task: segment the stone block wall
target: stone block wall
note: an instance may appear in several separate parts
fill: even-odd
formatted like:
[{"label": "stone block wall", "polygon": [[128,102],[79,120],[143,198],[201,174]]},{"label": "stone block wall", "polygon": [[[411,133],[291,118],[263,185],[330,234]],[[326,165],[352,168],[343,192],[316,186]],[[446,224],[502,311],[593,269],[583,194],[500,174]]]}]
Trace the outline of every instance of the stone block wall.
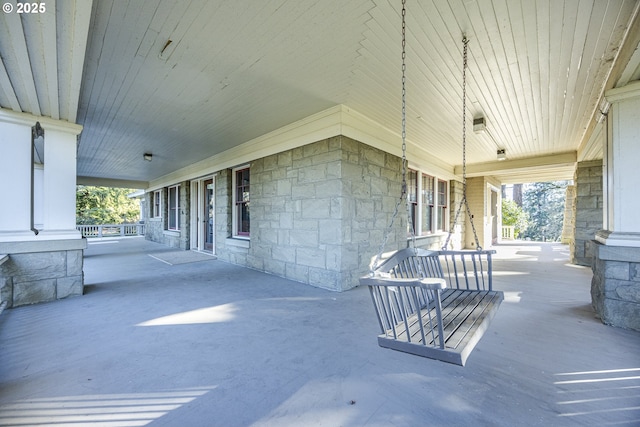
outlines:
[{"label": "stone block wall", "polygon": [[[367,272],[371,258],[377,254],[393,214],[395,204],[400,195],[401,168],[399,158],[343,136],[338,136],[252,161],[250,167],[251,193],[250,209],[251,217],[251,239],[247,240],[231,238],[231,171],[223,171],[216,176],[216,254],[221,259],[315,286],[341,291],[357,286],[359,277]],[[406,211],[403,204],[389,236],[385,250],[393,250],[406,246]]]},{"label": "stone block wall", "polygon": [[602,160],[582,162],[577,165],[574,182],[576,187],[575,210],[575,239],[571,254],[571,262],[579,265],[590,266],[593,258],[591,241],[595,238],[597,232],[603,228],[603,208],[604,204],[603,193],[603,177]]},{"label": "stone block wall", "polygon": [[13,307],[55,300],[83,294],[83,250],[86,246],[86,240],[82,239],[75,240],[48,241],[4,243],[0,244],[0,252],[7,253],[8,257],[0,266],[0,301],[7,301],[7,307]]},{"label": "stone block wall", "polygon": [[[235,239],[231,238],[232,234],[232,169],[219,171],[216,175],[215,184],[215,232],[216,256],[221,260],[239,265],[248,266],[248,255],[251,241],[243,239]],[[250,207],[250,213],[252,220],[255,216],[254,211],[254,194],[255,185],[253,175],[253,171],[251,168],[251,181],[250,188],[251,192]],[[251,233],[253,234],[256,229],[255,224],[251,223]]]},{"label": "stone block wall", "polygon": [[604,324],[640,331],[640,248],[607,246],[594,241],[592,245],[594,255],[593,268],[593,275],[591,287],[592,304]]},{"label": "stone block wall", "polygon": [[[149,203],[145,212],[146,216],[145,221],[145,238],[174,248],[186,250],[190,248],[190,181],[180,182],[180,230],[168,230],[168,188],[162,188],[162,204],[161,209],[162,213],[162,217],[158,218],[151,218],[152,203]],[[152,200],[153,192],[145,194],[145,199]]]},{"label": "stone block wall", "polygon": [[576,185],[570,185],[566,187],[565,202],[565,209],[563,217],[563,226],[561,240],[562,244],[568,244],[570,248],[570,253],[574,253],[575,249],[575,216],[576,194]]}]

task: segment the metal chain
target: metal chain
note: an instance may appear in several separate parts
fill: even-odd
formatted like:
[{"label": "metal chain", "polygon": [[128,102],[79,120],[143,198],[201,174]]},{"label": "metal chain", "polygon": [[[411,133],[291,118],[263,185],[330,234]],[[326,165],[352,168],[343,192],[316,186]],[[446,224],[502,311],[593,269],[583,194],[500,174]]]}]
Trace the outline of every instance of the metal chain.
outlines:
[{"label": "metal chain", "polygon": [[[406,146],[406,0],[402,0],[401,20],[402,22],[401,30],[402,38],[402,67],[401,65],[402,76],[401,80],[402,86],[402,92],[401,127],[402,149],[402,175],[401,194],[395,205],[393,213],[388,227],[386,231],[378,253],[370,268],[371,274],[377,268],[389,238],[393,230],[393,225],[399,213],[399,207],[404,202],[407,206],[407,218],[409,221],[409,205],[407,197],[407,183],[406,179],[407,171]],[[413,225],[411,222],[411,228],[414,247],[415,245],[415,233],[413,229]]]},{"label": "metal chain", "polygon": [[[481,250],[482,248],[479,241],[467,198],[467,187],[466,164],[466,79],[466,74],[468,63],[468,40],[464,34],[463,37],[463,65],[462,86],[463,90],[462,109],[462,135],[463,157],[462,165],[463,167],[463,196],[457,209],[452,226],[454,228],[458,221],[462,206],[465,205],[467,214],[472,228],[477,250]],[[451,228],[442,249],[447,250],[453,231]]]}]

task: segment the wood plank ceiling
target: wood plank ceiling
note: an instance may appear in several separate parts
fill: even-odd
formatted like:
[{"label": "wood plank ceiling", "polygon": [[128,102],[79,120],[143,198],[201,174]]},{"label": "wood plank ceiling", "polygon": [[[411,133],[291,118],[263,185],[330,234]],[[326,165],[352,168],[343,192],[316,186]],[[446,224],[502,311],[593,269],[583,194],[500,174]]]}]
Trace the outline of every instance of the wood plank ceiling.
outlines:
[{"label": "wood plank ceiling", "polygon": [[[53,23],[43,16],[42,26],[21,16],[25,39],[16,40],[20,18],[6,15],[0,29],[0,106],[74,121],[72,82],[82,82],[76,120],[84,126],[78,150],[78,175],[147,182],[332,106],[343,104],[400,134],[400,0],[266,0],[262,1],[160,0],[102,0],[93,2],[82,80],[70,76],[77,66],[54,75],[53,57],[67,62],[68,45],[52,43]],[[467,102],[469,164],[493,164],[497,148],[505,148],[511,161],[578,151],[592,125],[594,114],[638,7],[638,0],[407,0],[407,139],[453,171],[461,162],[462,33],[469,38]],[[476,134],[470,131],[472,118],[485,116],[488,131]],[[627,81],[639,78],[637,53],[623,76]],[[143,152],[153,152],[154,162],[142,162]],[[71,1],[59,0],[55,6],[61,10]],[[566,171],[549,169],[561,179]],[[58,26],[72,19],[58,18]],[[602,156],[596,148],[588,156]],[[15,84],[22,79],[32,84]]]}]

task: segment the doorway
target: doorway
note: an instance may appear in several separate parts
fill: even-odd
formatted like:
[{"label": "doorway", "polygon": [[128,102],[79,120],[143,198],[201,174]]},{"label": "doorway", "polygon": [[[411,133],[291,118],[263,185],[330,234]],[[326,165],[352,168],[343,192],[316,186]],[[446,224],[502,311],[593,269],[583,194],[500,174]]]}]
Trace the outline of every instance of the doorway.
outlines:
[{"label": "doorway", "polygon": [[191,200],[190,241],[190,249],[205,252],[215,254],[215,176],[211,176],[191,181]]},{"label": "doorway", "polygon": [[202,181],[202,192],[203,190],[202,199],[202,211],[201,216],[204,220],[202,222],[203,250],[212,252],[214,244],[214,186],[213,179],[209,179]]}]

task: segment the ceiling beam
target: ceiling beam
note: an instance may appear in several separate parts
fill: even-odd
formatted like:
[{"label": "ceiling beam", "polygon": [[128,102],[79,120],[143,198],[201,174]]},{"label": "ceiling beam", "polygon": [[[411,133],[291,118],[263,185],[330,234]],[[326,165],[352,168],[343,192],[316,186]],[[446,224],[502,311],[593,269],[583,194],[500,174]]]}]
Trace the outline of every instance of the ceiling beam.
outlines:
[{"label": "ceiling beam", "polygon": [[[78,114],[78,107],[80,100],[80,87],[82,83],[82,72],[84,68],[84,62],[89,34],[89,25],[91,21],[91,9],[93,5],[93,1],[89,0],[77,0],[73,2],[72,17],[72,25],[69,32],[70,36],[66,41],[65,46],[60,46],[61,49],[65,47],[71,51],[68,80],[69,81],[67,101],[65,108],[68,121],[75,123]],[[64,31],[69,29],[59,27],[59,31]]]},{"label": "ceiling beam", "polygon": [[[512,175],[519,175],[524,177],[528,174],[537,175],[546,169],[569,168],[574,168],[577,161],[577,154],[575,151],[551,155],[501,161],[497,161],[478,164],[466,165],[466,177],[489,176]],[[455,166],[455,173],[462,176],[463,170],[462,166]],[[531,179],[522,178],[528,181]]]},{"label": "ceiling beam", "polygon": [[605,92],[626,83],[624,79],[625,70],[630,66],[633,66],[632,59],[640,43],[640,2],[638,2],[635,7],[630,17],[628,26],[624,35],[613,64],[603,86],[591,118],[587,127],[586,127],[577,151],[580,158],[586,158],[582,152],[593,151],[593,147],[588,146],[596,140],[591,138],[594,129],[598,123],[597,119],[600,114],[600,107],[605,99],[604,96]]},{"label": "ceiling beam", "polygon": [[103,187],[118,188],[141,189],[145,189],[149,187],[149,182],[145,181],[126,180],[103,178],[92,177],[78,176],[76,179],[76,185],[94,186]]},{"label": "ceiling beam", "polygon": [[16,62],[20,73],[29,106],[21,105],[23,111],[38,116],[42,115],[38,99],[36,86],[33,74],[23,26],[21,20],[21,15],[17,13],[5,13],[4,18],[7,25],[8,34],[10,34]]}]

